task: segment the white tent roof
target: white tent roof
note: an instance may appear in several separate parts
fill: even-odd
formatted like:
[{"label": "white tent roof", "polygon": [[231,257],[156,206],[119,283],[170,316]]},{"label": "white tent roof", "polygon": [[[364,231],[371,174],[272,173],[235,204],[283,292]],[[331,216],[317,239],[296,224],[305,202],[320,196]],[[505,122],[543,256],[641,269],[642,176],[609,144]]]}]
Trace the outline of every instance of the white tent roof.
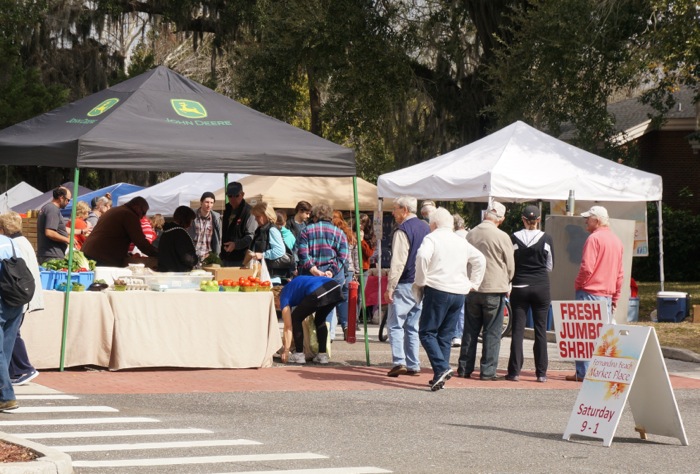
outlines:
[{"label": "white tent roof", "polygon": [[600,201],[660,201],[662,197],[662,180],[660,176],[622,165],[567,144],[518,121],[482,139],[438,157],[416,165],[380,176],[377,184],[379,197],[396,197],[408,194],[419,199],[434,198],[445,200],[488,201],[489,197],[507,202],[523,202],[535,200],[567,200],[569,190],[575,190],[575,200]]},{"label": "white tent roof", "polygon": [[[263,200],[276,209],[288,208],[293,209],[299,201],[304,200],[313,204],[324,201],[337,210],[354,210],[353,178],[349,177],[306,177],[284,176],[264,176],[250,175],[239,180],[243,186],[246,201],[251,203]],[[375,185],[357,177],[359,211],[372,211],[377,209],[377,189]],[[217,188],[215,209],[223,209],[224,203],[224,190],[220,182]],[[194,208],[199,206],[199,194],[189,205]]]},{"label": "white tent roof", "polygon": [[[121,196],[116,204],[121,205],[138,196],[144,197],[148,201],[150,208],[147,214],[151,215],[159,213],[165,215],[171,215],[178,206],[189,206],[192,200],[199,200],[202,194],[207,191],[213,192],[223,187],[224,183],[224,173],[196,173],[186,172],[143,190]],[[228,174],[229,182],[237,181],[249,175],[241,174]]]},{"label": "white tent roof", "polygon": [[42,192],[25,182],[21,182],[0,195],[0,212],[5,213],[10,211],[12,207],[27,201],[43,194]]}]

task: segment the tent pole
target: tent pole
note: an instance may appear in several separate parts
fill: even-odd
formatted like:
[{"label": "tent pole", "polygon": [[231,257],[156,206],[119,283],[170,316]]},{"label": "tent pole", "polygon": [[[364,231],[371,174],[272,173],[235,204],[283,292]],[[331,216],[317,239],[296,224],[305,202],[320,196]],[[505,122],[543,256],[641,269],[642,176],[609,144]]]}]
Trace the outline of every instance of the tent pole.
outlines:
[{"label": "tent pole", "polygon": [[360,237],[360,226],[357,176],[353,176],[353,184],[355,225],[356,237],[358,240],[357,244],[358,252],[358,259],[360,263],[359,268],[359,292],[361,308],[364,322],[364,339],[366,355],[366,362],[368,367],[370,365],[369,342],[368,338],[367,321],[365,302],[365,289],[363,273],[362,256]]},{"label": "tent pole", "polygon": [[224,211],[225,209],[225,205],[228,204],[229,200],[227,195],[228,181],[228,173],[224,173]]},{"label": "tent pole", "polygon": [[[74,251],[75,225],[77,205],[71,205],[71,226],[70,231],[67,274],[66,277],[66,290],[64,296],[63,323],[62,334],[60,357],[59,370],[63,372],[64,368],[66,346],[68,319],[69,302],[72,283],[71,274],[72,276],[72,267]],[[72,199],[73,203],[77,203],[78,192],[79,168],[75,168],[73,184]]]},{"label": "tent pole", "polygon": [[664,291],[664,284],[665,280],[664,273],[664,262],[663,239],[663,234],[662,225],[663,221],[662,214],[662,202],[660,199],[657,203],[658,217],[658,225],[659,247],[659,261],[660,283],[660,291]]}]

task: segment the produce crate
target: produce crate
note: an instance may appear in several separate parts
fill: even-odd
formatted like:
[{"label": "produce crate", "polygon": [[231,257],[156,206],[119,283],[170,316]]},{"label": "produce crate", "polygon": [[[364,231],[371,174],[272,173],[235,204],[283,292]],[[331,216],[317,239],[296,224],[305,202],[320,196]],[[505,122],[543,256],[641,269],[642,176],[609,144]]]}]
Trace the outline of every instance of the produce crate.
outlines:
[{"label": "produce crate", "polygon": [[52,270],[46,270],[40,267],[40,277],[41,285],[42,289],[47,290],[53,290],[55,287],[55,275],[56,271]]},{"label": "produce crate", "polygon": [[[71,274],[71,282],[81,284],[86,288],[92,284],[95,281],[94,272],[75,272]],[[54,275],[53,288],[51,289],[56,289],[60,284],[67,281],[67,272],[59,271],[53,271]]]},{"label": "produce crate", "polygon": [[212,280],[212,273],[198,274],[193,275],[189,273],[175,272],[157,272],[152,274],[139,276],[150,288],[157,291],[161,291],[169,289],[199,289],[201,281]]},{"label": "produce crate", "polygon": [[26,217],[22,219],[22,233],[32,245],[34,249],[38,249],[37,230],[37,223],[38,217]]},{"label": "produce crate", "polygon": [[246,278],[250,276],[256,276],[256,270],[254,269],[233,267],[207,267],[209,266],[201,268],[204,270],[212,273],[215,280],[220,281],[226,279],[237,280],[242,277]]}]

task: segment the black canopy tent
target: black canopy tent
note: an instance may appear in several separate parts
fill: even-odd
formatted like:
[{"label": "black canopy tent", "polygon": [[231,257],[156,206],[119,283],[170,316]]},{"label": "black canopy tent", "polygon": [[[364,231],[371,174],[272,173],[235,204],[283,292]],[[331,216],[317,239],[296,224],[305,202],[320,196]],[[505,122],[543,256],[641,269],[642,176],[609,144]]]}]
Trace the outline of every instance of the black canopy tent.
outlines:
[{"label": "black canopy tent", "polygon": [[[30,165],[75,168],[75,182],[77,187],[80,168],[91,168],[181,172],[187,171],[297,176],[356,176],[354,151],[251,109],[165,67],[160,66],[143,74],[65,106],[7,128],[0,131],[0,165]],[[65,299],[61,366],[63,370],[69,298],[69,290]],[[356,222],[359,226],[359,212],[357,204],[357,182],[354,178]],[[369,365],[368,341],[365,335],[367,361]],[[73,256],[70,244],[69,260]],[[71,242],[75,232],[71,228]]]}]

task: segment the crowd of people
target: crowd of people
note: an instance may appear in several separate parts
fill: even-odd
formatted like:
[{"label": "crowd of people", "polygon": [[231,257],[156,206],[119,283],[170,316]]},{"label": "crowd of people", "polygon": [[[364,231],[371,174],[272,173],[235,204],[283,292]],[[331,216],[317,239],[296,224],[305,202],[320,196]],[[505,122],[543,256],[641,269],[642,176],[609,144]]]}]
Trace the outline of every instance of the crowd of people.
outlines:
[{"label": "crowd of people", "polygon": [[[391,238],[391,261],[384,298],[390,303],[387,322],[392,359],[388,377],[415,376],[421,372],[419,350],[422,344],[432,367],[431,391],[439,391],[452,376],[471,378],[476,368],[477,339],[484,338],[478,367],[479,379],[518,381],[523,364],[523,342],[526,317],[531,312],[535,331],[534,350],[536,381],[546,383],[548,363],[546,329],[551,299],[549,277],[554,265],[553,239],[541,230],[540,207],[527,205],[521,213],[523,228],[509,235],[499,229],[505,218],[506,206],[493,200],[484,212],[482,222],[469,231],[462,217],[425,200],[419,210],[417,198],[405,196],[395,199],[392,213],[396,225]],[[93,200],[91,207],[82,202],[76,203],[74,246],[100,266],[124,266],[130,255],[144,255],[156,258],[159,271],[187,272],[212,258],[225,266],[242,266],[252,259],[265,262],[271,276],[284,285],[280,295],[280,308],[284,324],[281,360],[287,363],[305,364],[302,323],[311,314],[319,342],[315,363],[327,364],[328,323],[332,342],[336,321],[347,336],[349,307],[348,296],[350,283],[368,270],[378,248],[371,217],[361,214],[359,237],[341,213],[326,203],[298,202],[291,217],[265,202],[247,204],[242,184],[234,181],[225,188],[228,200],[222,215],[213,210],[216,198],[212,192],[202,193],[199,209],[179,206],[168,223],[159,213],[148,217],[149,204],[141,196],[113,209],[110,195]],[[621,241],[609,230],[607,210],[599,205],[582,214],[590,234],[583,247],[582,263],[575,281],[576,299],[604,301],[610,321],[618,300],[623,278]],[[22,219],[17,213],[0,214],[0,259],[15,254],[26,259],[38,284],[38,265],[50,259],[63,258],[69,245],[71,224],[59,212],[71,201],[71,190],[59,186],[37,217],[37,253],[22,235]],[[25,314],[43,308],[42,291],[37,291],[29,304],[17,309],[0,300],[0,412],[18,407],[12,386],[27,383],[39,374],[30,362],[19,329]],[[497,375],[505,304],[510,297],[513,327],[506,377]],[[588,363],[576,362],[576,372],[565,379],[582,382]],[[451,347],[460,346],[456,374],[450,366]]]}]

